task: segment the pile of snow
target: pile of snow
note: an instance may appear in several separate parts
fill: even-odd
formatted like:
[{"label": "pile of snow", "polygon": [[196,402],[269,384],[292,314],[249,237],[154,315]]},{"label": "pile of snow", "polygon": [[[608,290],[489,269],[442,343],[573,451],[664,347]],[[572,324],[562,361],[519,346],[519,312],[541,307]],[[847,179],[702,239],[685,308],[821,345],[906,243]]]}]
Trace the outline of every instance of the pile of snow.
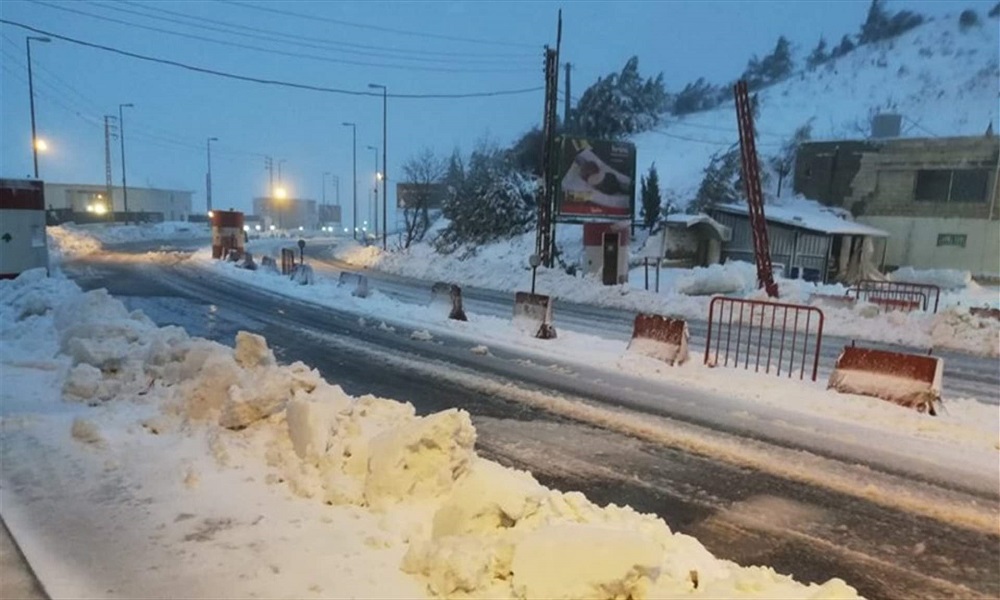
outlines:
[{"label": "pile of snow", "polygon": [[[104,291],[82,293],[73,283],[31,272],[12,282],[0,282],[0,323],[5,357],[29,343],[57,350],[67,370],[59,377],[67,400],[99,405],[60,433],[42,419],[24,424],[41,436],[67,436],[110,455],[132,455],[138,436],[154,434],[171,445],[184,445],[189,438],[202,439],[219,472],[170,463],[171,453],[142,454],[145,473],[178,473],[188,491],[228,478],[227,470],[267,469],[266,484],[289,487],[296,495],[318,501],[343,531],[356,531],[359,520],[369,524],[363,547],[350,562],[364,562],[366,554],[399,557],[390,571],[367,573],[367,579],[345,578],[335,594],[355,596],[377,595],[378,583],[399,576],[400,569],[418,578],[430,595],[497,597],[646,598],[698,593],[720,598],[751,594],[771,597],[856,598],[856,591],[837,578],[820,585],[802,585],[765,567],[743,567],[714,557],[693,537],[673,533],[662,519],[617,506],[599,507],[577,493],[563,493],[543,487],[531,476],[480,458],[474,448],[476,433],[466,412],[452,409],[419,418],[411,405],[371,396],[351,397],[304,364],[279,365],[263,337],[243,331],[237,335],[235,349],[194,337],[175,327],[158,328],[140,313],[131,313]],[[151,509],[162,503],[185,507],[183,493],[169,486],[145,484]],[[313,552],[326,556],[353,542],[347,534],[326,537]],[[120,416],[137,406],[148,408],[140,432]],[[206,522],[210,533],[225,524],[225,520]],[[251,545],[267,544],[258,528]],[[225,502],[234,511],[240,502],[227,494]],[[78,460],[104,461],[88,453]],[[8,494],[5,509],[18,502]],[[13,336],[30,330],[33,336]]]},{"label": "pile of snow", "polygon": [[962,271],[950,269],[938,269],[920,270],[907,266],[899,269],[890,274],[890,281],[935,285],[944,290],[956,290],[976,286],[969,271]]},{"label": "pile of snow", "polygon": [[731,261],[724,264],[715,264],[708,267],[699,267],[688,270],[676,279],[674,284],[677,292],[684,295],[699,296],[718,294],[741,294],[756,289],[757,285],[757,277],[756,268],[753,264],[740,261]]},{"label": "pile of snow", "polygon": [[207,239],[211,237],[210,227],[208,223],[196,223],[168,221],[157,223],[144,223],[132,225],[116,223],[105,224],[65,225],[89,234],[106,244],[112,244],[137,241],[145,241]]},{"label": "pile of snow", "polygon": [[50,255],[55,263],[63,259],[71,259],[95,253],[102,249],[101,241],[89,233],[68,225],[52,226],[46,228]]}]

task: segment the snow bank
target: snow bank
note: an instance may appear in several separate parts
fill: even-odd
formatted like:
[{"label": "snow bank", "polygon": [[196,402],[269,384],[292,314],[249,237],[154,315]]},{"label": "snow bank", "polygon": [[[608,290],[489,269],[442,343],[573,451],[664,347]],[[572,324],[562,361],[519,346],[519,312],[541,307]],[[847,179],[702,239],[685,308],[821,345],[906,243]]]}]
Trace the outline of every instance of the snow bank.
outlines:
[{"label": "snow bank", "polygon": [[[63,375],[74,390],[99,388],[104,408],[73,424],[72,435],[83,444],[100,445],[110,452],[132,426],[116,417],[128,406],[145,405],[152,411],[142,422],[144,429],[177,442],[192,436],[206,440],[203,451],[212,455],[222,471],[198,471],[154,453],[145,458],[150,472],[179,472],[188,489],[212,485],[212,478],[225,478],[226,469],[245,469],[251,463],[266,465],[268,485],[286,485],[298,495],[358,511],[354,515],[377,515],[378,531],[369,531],[365,544],[371,554],[392,546],[404,550],[396,568],[418,577],[430,594],[505,597],[640,598],[699,593],[730,597],[749,594],[803,598],[855,598],[856,592],[839,579],[807,587],[765,568],[746,568],[713,557],[695,538],[673,533],[662,519],[620,506],[599,507],[578,493],[563,493],[540,486],[529,473],[510,470],[475,455],[475,431],[466,412],[454,409],[418,418],[410,405],[370,396],[352,398],[302,363],[279,365],[262,337],[241,331],[233,348],[192,337],[175,327],[159,328],[102,291],[83,293],[72,283],[31,273],[11,282],[0,282],[0,320],[5,354],[26,341],[7,334],[31,325],[35,338],[46,338],[50,350],[65,352],[77,375]],[[144,490],[154,506],[176,493],[154,485]],[[38,315],[36,308],[22,318],[25,306],[39,302],[51,308]],[[368,573],[369,589],[391,573]],[[373,595],[366,586],[348,591],[353,596]]]},{"label": "snow bank", "polygon": [[730,294],[743,293],[755,289],[757,284],[756,268],[753,264],[740,261],[732,261],[725,264],[715,264],[708,267],[697,267],[678,277],[674,284],[677,292],[685,295],[700,296],[718,294]]},{"label": "snow bank", "polygon": [[944,290],[961,289],[975,285],[970,272],[948,269],[938,269],[920,270],[907,266],[899,269],[890,274],[890,280],[900,282],[935,285]]},{"label": "snow bank", "polygon": [[62,258],[75,258],[95,253],[101,250],[102,244],[97,238],[90,234],[67,225],[61,226],[51,226],[46,228],[48,239],[49,250],[54,262],[58,262]]}]

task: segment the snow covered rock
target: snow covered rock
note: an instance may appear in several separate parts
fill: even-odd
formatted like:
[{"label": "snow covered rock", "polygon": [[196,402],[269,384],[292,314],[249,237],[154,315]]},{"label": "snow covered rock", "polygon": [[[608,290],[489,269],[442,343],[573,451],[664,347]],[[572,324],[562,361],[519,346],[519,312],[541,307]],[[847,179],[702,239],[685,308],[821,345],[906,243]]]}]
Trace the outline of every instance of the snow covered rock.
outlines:
[{"label": "snow covered rock", "polygon": [[238,331],[236,338],[236,342],[234,350],[234,357],[236,361],[241,367],[250,368],[270,366],[276,363],[273,352],[268,348],[265,337],[245,331]]}]

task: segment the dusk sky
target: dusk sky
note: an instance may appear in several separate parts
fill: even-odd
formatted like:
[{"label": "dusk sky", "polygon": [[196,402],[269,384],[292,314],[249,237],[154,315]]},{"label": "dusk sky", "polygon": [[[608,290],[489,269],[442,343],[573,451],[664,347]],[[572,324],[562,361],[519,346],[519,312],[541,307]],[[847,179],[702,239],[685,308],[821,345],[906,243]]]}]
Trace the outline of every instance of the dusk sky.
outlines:
[{"label": "dusk sky", "polygon": [[[631,55],[638,55],[644,76],[663,71],[669,92],[701,76],[714,83],[729,82],[741,72],[751,54],[765,55],[782,33],[794,42],[800,62],[822,34],[833,44],[845,33],[857,34],[869,1],[793,2],[395,2],[72,2],[3,0],[0,17],[55,34],[154,57],[247,76],[364,92],[370,83],[385,84],[391,94],[459,94],[543,87],[542,45],[554,44],[558,8],[564,9],[562,61],[572,63],[572,95],[576,97],[599,76],[619,69]],[[342,204],[351,204],[351,130],[341,122],[357,122],[359,206],[368,202],[375,162],[373,147],[382,144],[382,97],[361,97],[236,81],[148,62],[55,39],[50,44],[32,43],[38,132],[51,149],[39,159],[42,180],[101,184],[104,180],[104,115],[117,115],[119,103],[135,104],[124,113],[129,184],[193,190],[195,211],[205,209],[206,137],[219,137],[212,150],[215,206],[249,210],[252,197],[267,194],[264,154],[282,161],[282,181],[294,197],[320,199],[324,171],[339,176]],[[444,156],[457,146],[465,153],[484,135],[505,144],[541,121],[542,91],[514,95],[468,98],[389,98],[388,152],[390,188],[399,180],[402,163],[425,146]],[[19,178],[31,173],[30,129],[24,36],[38,35],[11,24],[2,24],[2,47],[0,175]],[[912,9],[932,18],[970,7],[984,14],[993,2],[888,2],[889,10]],[[120,186],[120,160],[116,143],[113,158],[114,180]],[[327,200],[334,201],[333,183],[327,183]]]}]

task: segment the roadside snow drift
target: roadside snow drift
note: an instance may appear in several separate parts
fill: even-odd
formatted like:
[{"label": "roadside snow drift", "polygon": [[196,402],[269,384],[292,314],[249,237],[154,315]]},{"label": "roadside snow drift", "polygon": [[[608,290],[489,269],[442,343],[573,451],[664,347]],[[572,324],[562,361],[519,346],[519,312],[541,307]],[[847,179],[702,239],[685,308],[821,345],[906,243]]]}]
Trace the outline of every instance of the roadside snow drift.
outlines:
[{"label": "roadside snow drift", "polygon": [[[74,586],[56,567],[63,544],[39,545],[21,517],[31,511],[32,497],[24,480],[51,449],[62,448],[78,468],[115,472],[119,487],[106,491],[101,503],[132,502],[125,489],[144,489],[147,519],[172,509],[180,513],[174,523],[155,530],[167,549],[253,530],[251,563],[275,554],[288,563],[316,561],[317,557],[346,556],[293,582],[277,566],[253,571],[253,589],[275,595],[300,595],[321,590],[323,595],[369,597],[428,595],[509,598],[589,598],[724,597],[855,598],[855,591],[839,579],[807,587],[764,567],[745,568],[713,557],[696,539],[675,533],[659,518],[614,505],[599,507],[581,495],[547,489],[529,475],[480,458],[475,451],[476,433],[466,412],[455,409],[418,417],[411,405],[371,396],[351,397],[304,364],[279,365],[263,337],[241,331],[233,348],[190,336],[177,327],[158,328],[140,312],[131,313],[103,290],[84,293],[72,283],[32,271],[13,281],[0,282],[5,455],[18,457],[18,478],[3,470],[3,513],[52,596],[128,595],[144,593],[144,573],[134,572],[113,594],[96,569]],[[37,477],[46,499],[69,513],[89,506],[75,491],[87,480]],[[305,530],[267,530],[281,513],[316,514],[339,533],[318,537]],[[198,595],[234,595],[246,589],[235,571],[219,570]],[[186,596],[184,569],[202,568],[201,559],[174,564],[158,593]],[[237,527],[239,515],[263,489],[271,490],[268,519]],[[170,531],[185,527],[195,508],[221,515],[172,543]],[[146,526],[141,517],[104,543],[109,547]],[[219,558],[249,550],[220,543],[211,544]],[[218,497],[202,491],[232,484]],[[195,450],[182,460],[176,447]],[[93,547],[96,558],[109,549]],[[301,549],[282,540],[298,539]],[[46,376],[33,374],[43,364]],[[304,581],[322,581],[306,589]],[[274,494],[280,488],[295,495]]]}]

